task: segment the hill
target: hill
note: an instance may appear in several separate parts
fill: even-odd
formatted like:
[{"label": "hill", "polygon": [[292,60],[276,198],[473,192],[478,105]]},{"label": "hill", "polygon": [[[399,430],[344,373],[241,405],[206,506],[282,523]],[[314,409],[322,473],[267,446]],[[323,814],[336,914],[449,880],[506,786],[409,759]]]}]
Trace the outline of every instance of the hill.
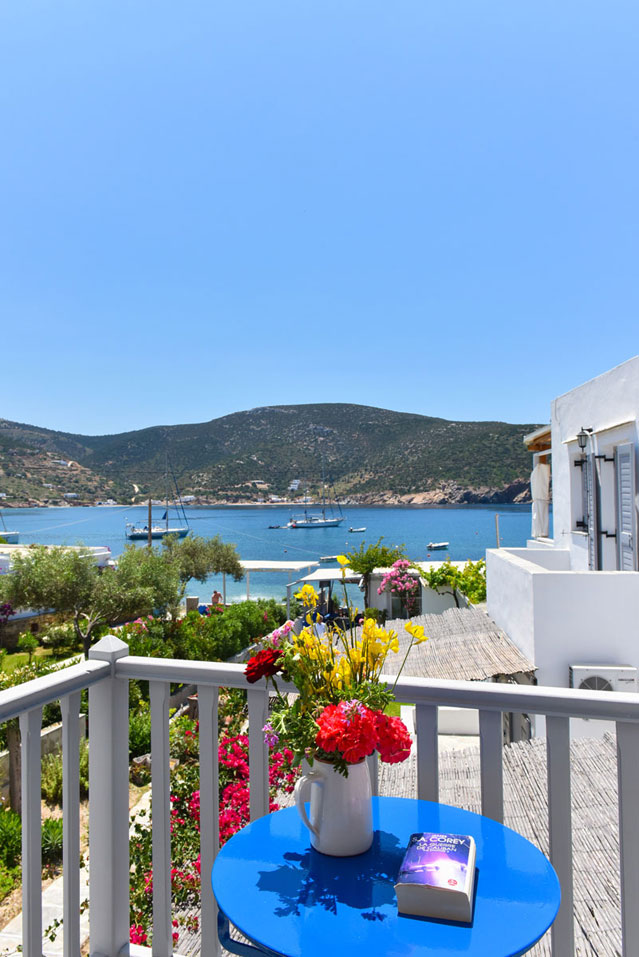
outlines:
[{"label": "hill", "polygon": [[126,501],[164,494],[165,457],[167,453],[183,494],[191,494],[204,501],[253,501],[273,495],[285,497],[291,480],[300,479],[299,495],[307,485],[311,494],[320,494],[322,462],[340,497],[367,503],[399,501],[449,502],[460,501],[513,501],[526,494],[531,461],[521,439],[535,424],[516,425],[500,422],[460,422],[351,404],[329,404],[261,407],[197,424],[155,427],[115,435],[85,436],[54,431],[0,419],[0,492],[7,492],[6,504],[58,501],[70,493],[85,502],[109,498]]}]

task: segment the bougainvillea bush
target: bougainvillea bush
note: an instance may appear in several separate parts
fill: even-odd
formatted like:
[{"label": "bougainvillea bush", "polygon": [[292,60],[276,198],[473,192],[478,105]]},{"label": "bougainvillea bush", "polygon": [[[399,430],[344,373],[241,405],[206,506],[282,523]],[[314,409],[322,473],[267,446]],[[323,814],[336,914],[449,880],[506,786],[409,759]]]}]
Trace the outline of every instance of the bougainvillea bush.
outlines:
[{"label": "bougainvillea bush", "polygon": [[[192,913],[200,909],[200,843],[199,740],[199,723],[186,717],[180,717],[172,723],[170,734],[171,757],[181,762],[171,775],[171,880],[174,911],[173,934],[175,944],[183,931],[193,932],[197,930],[198,918]],[[231,691],[222,696],[219,718],[221,730],[219,741],[220,815],[220,845],[224,843],[250,820],[249,801],[248,735],[241,732],[245,711],[243,707],[245,696],[243,692]],[[131,924],[130,939],[132,943],[147,944],[151,943],[153,874],[152,869],[152,842],[148,816],[142,811],[135,823],[130,843],[131,865]],[[271,812],[280,808],[276,798],[283,793],[290,794],[294,789],[297,773],[292,767],[293,752],[287,749],[271,751],[269,775]]]},{"label": "bougainvillea bush", "polygon": [[403,605],[410,616],[416,606],[418,595],[421,587],[419,579],[415,576],[413,563],[405,559],[398,559],[384,576],[377,591],[380,595],[384,592],[389,592],[401,599]]}]

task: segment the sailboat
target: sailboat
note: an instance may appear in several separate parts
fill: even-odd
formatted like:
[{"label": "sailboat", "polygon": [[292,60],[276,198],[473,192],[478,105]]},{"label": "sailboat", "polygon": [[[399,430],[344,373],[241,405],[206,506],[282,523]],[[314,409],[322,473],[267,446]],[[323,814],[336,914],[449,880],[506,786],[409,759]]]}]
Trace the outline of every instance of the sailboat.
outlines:
[{"label": "sailboat", "polygon": [[1,511],[0,512],[0,539],[3,539],[6,544],[17,544],[19,540],[19,532],[17,531],[8,530]]},{"label": "sailboat", "polygon": [[125,532],[127,539],[148,541],[149,537],[153,539],[161,539],[172,534],[181,539],[189,534],[190,528],[173,470],[170,470],[175,490],[178,515],[182,520],[180,524],[171,525],[169,517],[169,465],[167,456],[165,475],[166,487],[166,508],[161,520],[164,524],[153,524],[151,519],[151,527],[149,532],[149,525],[142,526],[131,523],[126,524]]},{"label": "sailboat", "polygon": [[[294,529],[325,528],[337,527],[341,525],[345,517],[342,512],[341,506],[335,501],[333,488],[333,501],[326,502],[326,484],[324,478],[324,471],[322,465],[322,503],[315,511],[305,508],[302,514],[292,516],[286,527]],[[327,517],[327,507],[330,511]]]}]

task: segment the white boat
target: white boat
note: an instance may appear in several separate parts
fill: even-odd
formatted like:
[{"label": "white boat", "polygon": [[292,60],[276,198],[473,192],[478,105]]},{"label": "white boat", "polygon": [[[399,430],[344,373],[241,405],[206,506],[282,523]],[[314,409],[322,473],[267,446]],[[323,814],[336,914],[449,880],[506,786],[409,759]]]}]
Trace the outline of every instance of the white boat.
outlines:
[{"label": "white boat", "polygon": [[350,527],[349,530],[350,533],[362,533],[366,531],[366,527],[360,527],[356,528],[354,527]]},{"label": "white boat", "polygon": [[286,527],[294,529],[323,528],[338,527],[344,521],[344,517],[327,517],[323,508],[320,512],[316,513],[305,510],[302,515],[292,516]]},{"label": "white boat", "polygon": [[8,530],[1,511],[0,514],[0,538],[7,544],[17,544],[19,541],[19,532],[14,530]]},{"label": "white boat", "polygon": [[[326,494],[327,485],[325,480],[323,462],[322,463],[322,500],[315,510],[310,510],[305,507],[303,514],[293,515],[285,527],[295,529],[328,528],[339,527],[345,519],[340,506],[336,501],[334,491],[331,499],[327,501]],[[306,490],[303,502],[308,502],[308,490]]]},{"label": "white boat", "polygon": [[[151,525],[150,536],[153,539],[161,539],[169,535],[175,535],[179,538],[184,538],[190,531],[188,525],[184,526],[170,526],[167,517],[165,525]],[[138,526],[131,523],[127,523],[126,528],[126,537],[130,540],[148,540],[149,536],[149,530],[148,525],[144,526]]]},{"label": "white boat", "polygon": [[449,547],[449,542],[429,542],[427,546],[429,550],[441,550],[445,549]]},{"label": "white boat", "polygon": [[[153,523],[151,509],[153,504],[149,499],[149,514],[147,524],[143,526],[131,523],[127,523],[125,527],[126,538],[133,541],[146,541],[150,538],[156,540],[172,535],[180,539],[185,537],[189,534],[190,528],[183,504],[174,474],[170,469],[167,455],[165,470],[166,494],[166,509],[162,519],[165,524]],[[169,521],[169,469],[175,488],[175,506],[182,520],[180,524],[171,525]]]},{"label": "white boat", "polygon": [[328,555],[319,557],[319,562],[324,564],[328,564],[336,562],[338,557],[337,555]]}]

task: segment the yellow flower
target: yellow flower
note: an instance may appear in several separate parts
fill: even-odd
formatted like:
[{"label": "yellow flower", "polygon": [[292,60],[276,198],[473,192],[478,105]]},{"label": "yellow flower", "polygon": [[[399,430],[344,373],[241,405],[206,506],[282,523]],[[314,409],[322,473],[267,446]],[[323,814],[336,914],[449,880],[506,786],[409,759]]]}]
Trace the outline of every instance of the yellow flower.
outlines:
[{"label": "yellow flower", "polygon": [[306,608],[314,608],[318,602],[318,596],[313,587],[309,584],[305,584],[298,593],[295,593],[295,598],[302,602]]},{"label": "yellow flower", "polygon": [[343,567],[348,566],[349,562],[348,558],[344,555],[342,554],[337,556],[337,560],[339,564]]},{"label": "yellow flower", "polygon": [[405,624],[405,629],[412,637],[416,644],[420,644],[428,640],[428,636],[424,636],[424,630],[423,626],[415,625],[410,621]]}]

